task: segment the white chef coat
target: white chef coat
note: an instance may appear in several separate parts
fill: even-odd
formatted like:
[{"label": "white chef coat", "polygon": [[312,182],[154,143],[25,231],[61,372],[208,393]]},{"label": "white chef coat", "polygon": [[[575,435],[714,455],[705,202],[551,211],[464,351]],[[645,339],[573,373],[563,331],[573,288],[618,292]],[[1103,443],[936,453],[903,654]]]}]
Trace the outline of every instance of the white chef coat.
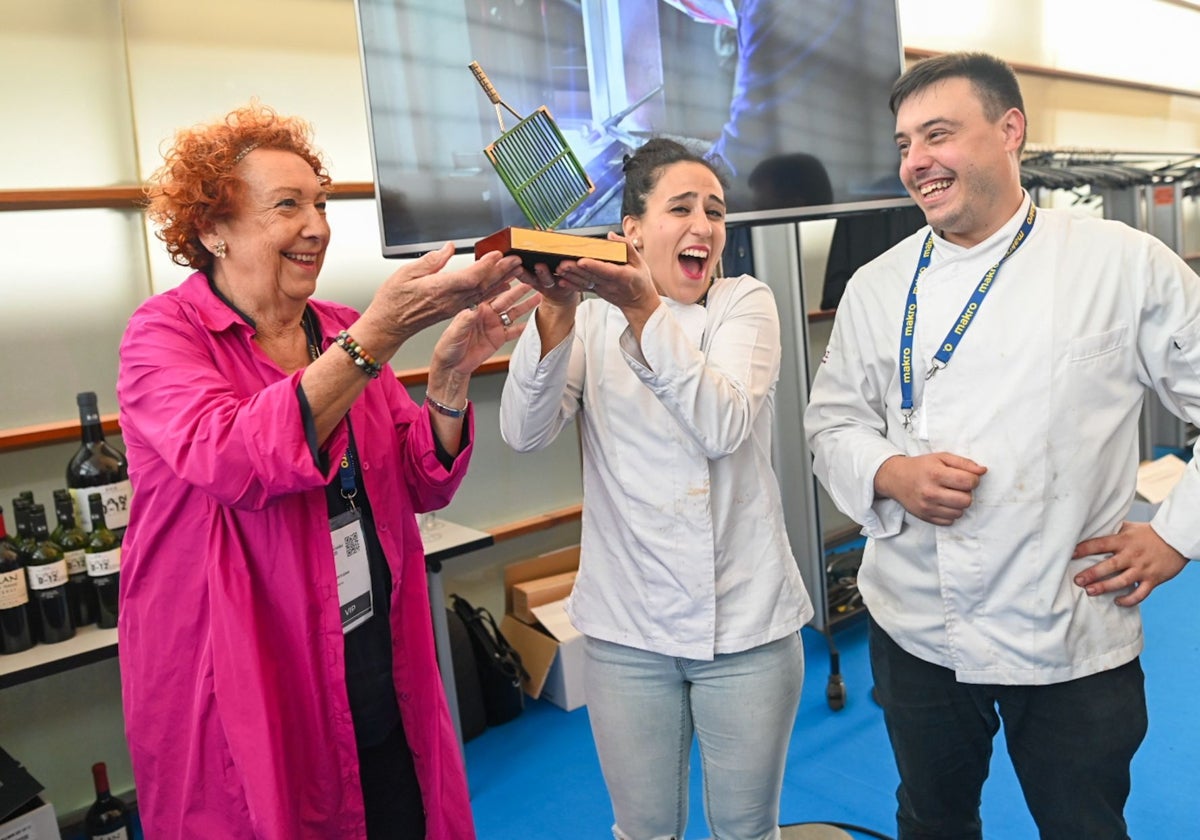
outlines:
[{"label": "white chef coat", "polygon": [[813,613],[786,535],[778,484],[770,462],[774,397],[780,362],[779,319],[770,288],[750,276],[715,280],[705,306],[681,304],[666,298],[644,326],[639,347],[620,309],[596,298],[579,304],[573,332],[543,358],[539,333],[534,325],[524,331],[512,354],[501,403],[501,435],[516,451],[544,448],[578,414],[583,453],[584,496],[580,568],[567,611],[575,627],[588,636],[666,655],[708,660],[716,654],[746,650],[796,632]]},{"label": "white chef coat", "polygon": [[[1120,223],[1040,208],[1030,236],[1002,267],[947,367],[925,380],[930,361],[984,275],[1004,254],[1029,210],[1028,194],[1021,209],[991,238],[967,250],[936,236],[932,262],[919,284],[914,354],[915,428],[903,428],[899,381],[900,334],[907,296],[927,227],[857,271],[839,307],[827,353],[815,379],[805,420],[817,474],[838,507],[862,526],[868,542],[858,580],[865,602],[878,624],[909,653],[954,670],[962,683],[1051,684],[1111,669],[1136,657],[1143,645],[1139,610],[1115,605],[1113,595],[1090,597],[1071,578],[1103,557],[1070,558],[1078,541],[1117,532],[1135,493],[1140,408],[1149,385],[1176,414],[1200,423],[1200,281],[1182,260],[1159,241]],[[951,526],[937,527],[910,515],[894,500],[874,497],[876,469],[889,457],[938,451],[965,456],[988,468],[964,516]],[[1151,523],[1160,536],[1187,557],[1200,557],[1200,468],[1195,459]]]}]

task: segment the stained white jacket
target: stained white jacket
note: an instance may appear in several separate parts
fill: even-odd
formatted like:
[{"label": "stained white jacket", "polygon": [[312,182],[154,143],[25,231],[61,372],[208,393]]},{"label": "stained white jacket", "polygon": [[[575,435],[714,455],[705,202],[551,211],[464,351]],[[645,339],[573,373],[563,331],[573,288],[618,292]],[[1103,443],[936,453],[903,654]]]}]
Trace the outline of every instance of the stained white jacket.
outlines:
[{"label": "stained white jacket", "polygon": [[[824,362],[817,373],[805,419],[817,474],[839,508],[861,525],[869,540],[858,582],[873,617],[904,648],[920,658],[954,669],[963,683],[1050,684],[1110,669],[1136,657],[1143,643],[1139,611],[1114,605],[1112,596],[1089,597],[1071,578],[1101,558],[1070,559],[1079,540],[1117,532],[1134,498],[1140,409],[1149,385],[1175,413],[1200,422],[1200,285],[1195,274],[1159,240],[1118,223],[1041,209],[1029,238],[1002,268],[947,367],[926,381],[928,363],[988,268],[1000,259],[1028,211],[1028,196],[1021,210],[989,240],[967,250],[936,237],[933,262],[920,283],[914,355],[917,420],[912,434],[902,427],[899,380],[900,322],[927,227],[860,269],[841,302]],[[892,455],[949,451],[988,467],[968,511],[950,527],[937,527],[908,515],[896,501],[875,498],[872,481],[879,466]],[[1152,522],[1157,533],[1187,557],[1200,557],[1200,470],[1195,460]]]},{"label": "stained white jacket", "polygon": [[567,610],[574,625],[586,635],[666,655],[708,660],[715,654],[743,651],[797,631],[812,615],[812,607],[799,574],[784,527],[778,483],[770,463],[774,395],[780,360],[779,323],[770,288],[752,277],[718,279],[709,292],[707,306],[679,304],[667,298],[645,325],[639,346],[620,310],[597,298],[580,304],[572,334],[543,358],[537,327],[527,328],[513,351],[501,403],[501,433],[514,450],[529,451],[545,447],[577,416],[582,440],[584,492],[580,569]]}]

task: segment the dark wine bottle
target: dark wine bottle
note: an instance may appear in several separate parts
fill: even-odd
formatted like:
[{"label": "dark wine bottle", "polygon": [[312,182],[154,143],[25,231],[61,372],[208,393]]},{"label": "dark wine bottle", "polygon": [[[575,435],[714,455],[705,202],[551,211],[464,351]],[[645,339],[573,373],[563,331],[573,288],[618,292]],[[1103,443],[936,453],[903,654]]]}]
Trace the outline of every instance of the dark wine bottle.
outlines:
[{"label": "dark wine bottle", "polygon": [[106,525],[104,506],[99,493],[92,492],[88,497],[88,507],[92,529],[86,550],[87,570],[97,597],[97,626],[101,628],[113,628],[117,626],[119,576],[121,549],[118,538]]},{"label": "dark wine bottle", "polygon": [[25,560],[30,601],[33,605],[37,632],[43,642],[50,644],[61,642],[74,637],[75,632],[68,601],[66,585],[68,580],[67,566],[62,551],[50,540],[44,506],[36,503],[29,510],[29,520],[32,530],[32,549]]},{"label": "dark wine bottle", "polygon": [[77,628],[95,623],[98,608],[95,591],[87,572],[86,551],[89,535],[78,526],[73,497],[68,490],[54,490],[54,499],[57,524],[51,535],[51,539],[63,552],[68,574],[67,594],[73,622]]},{"label": "dark wine bottle", "polygon": [[27,511],[34,504],[32,491],[23,491],[11,500],[16,533],[10,538],[17,544],[22,543],[28,539]]},{"label": "dark wine bottle", "polygon": [[101,762],[92,765],[92,771],[96,795],[96,799],[85,815],[84,826],[86,840],[131,840],[132,835],[128,808],[122,800],[112,795],[110,790],[105,763]]},{"label": "dark wine bottle", "polygon": [[32,647],[34,642],[29,621],[28,596],[25,570],[15,540],[9,537],[4,521],[2,508],[0,508],[0,654],[18,653]]},{"label": "dark wine bottle", "polygon": [[[82,441],[79,449],[71,459],[66,469],[66,482],[75,499],[77,507],[81,512],[87,510],[87,496],[96,492],[100,493],[108,526],[120,540],[128,523],[129,507],[132,491],[128,475],[128,466],[124,454],[106,442],[99,414],[96,393],[84,392],[76,395],[80,416]],[[91,528],[87,515],[80,524],[85,531]]]},{"label": "dark wine bottle", "polygon": [[[16,533],[13,539],[23,571],[36,545],[32,538],[32,526],[30,522],[30,508],[32,504],[32,492],[22,492],[18,497],[13,499],[14,515],[16,526]],[[34,644],[41,642],[40,628],[32,598],[26,604],[27,619]],[[28,577],[26,573],[26,588],[28,597]]]}]

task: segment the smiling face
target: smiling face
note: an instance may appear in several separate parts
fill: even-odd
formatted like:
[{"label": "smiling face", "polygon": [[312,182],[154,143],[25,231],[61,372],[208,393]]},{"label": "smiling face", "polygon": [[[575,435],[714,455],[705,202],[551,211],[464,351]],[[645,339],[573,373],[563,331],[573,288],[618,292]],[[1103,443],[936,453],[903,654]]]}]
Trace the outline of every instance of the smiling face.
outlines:
[{"label": "smiling face", "polygon": [[271,149],[255,149],[240,162],[237,170],[246,187],[232,216],[216,223],[204,239],[210,251],[218,239],[227,244],[227,256],[214,262],[214,278],[221,290],[250,313],[301,308],[314,291],[331,234],[325,215],[327,192],[309,164],[293,152]]},{"label": "smiling face", "polygon": [[724,193],[718,178],[705,164],[683,160],[663,167],[653,189],[645,196],[645,211],[640,217],[626,216],[623,222],[625,236],[640,241],[642,254],[650,268],[655,285],[660,294],[682,303],[695,303],[706,293],[726,241]]},{"label": "smiling face", "polygon": [[979,243],[1000,228],[1018,209],[1024,197],[1020,185],[1019,154],[1026,124],[1021,110],[1011,108],[993,120],[987,117],[983,103],[968,78],[950,76],[906,98],[896,109],[896,139],[901,158],[900,177],[909,193],[924,212],[931,227],[949,241],[968,247]]}]

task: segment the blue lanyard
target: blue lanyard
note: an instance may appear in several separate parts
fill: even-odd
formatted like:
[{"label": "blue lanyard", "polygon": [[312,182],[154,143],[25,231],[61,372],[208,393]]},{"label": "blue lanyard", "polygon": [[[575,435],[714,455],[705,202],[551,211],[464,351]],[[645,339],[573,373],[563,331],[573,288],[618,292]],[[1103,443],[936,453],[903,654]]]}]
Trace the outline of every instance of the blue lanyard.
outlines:
[{"label": "blue lanyard", "polygon": [[[1003,257],[985,273],[956,321],[949,331],[931,362],[926,378],[930,378],[949,363],[950,358],[981,307],[982,303],[1002,265],[1016,251],[1029,235],[1036,217],[1036,206],[1031,202],[1029,212]],[[899,362],[900,373],[901,405],[906,430],[911,428],[913,409],[913,346],[918,302],[917,293],[919,280],[931,263],[934,241],[931,231],[927,236],[910,286],[902,323]]]},{"label": "blue lanyard", "polygon": [[357,494],[354,461],[353,446],[351,441],[340,462],[339,469],[339,476],[342,496],[353,510],[355,506],[353,500]]}]

